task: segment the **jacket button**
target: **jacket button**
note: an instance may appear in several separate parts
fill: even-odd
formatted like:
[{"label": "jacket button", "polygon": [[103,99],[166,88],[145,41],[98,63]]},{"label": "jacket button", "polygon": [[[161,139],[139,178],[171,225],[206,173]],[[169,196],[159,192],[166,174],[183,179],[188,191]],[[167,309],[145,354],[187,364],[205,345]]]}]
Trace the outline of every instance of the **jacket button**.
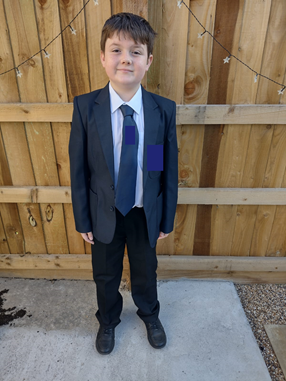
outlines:
[{"label": "jacket button", "polygon": [[113,184],[110,186],[113,191],[114,189],[114,185]]},{"label": "jacket button", "polygon": [[114,207],[112,206],[110,206],[110,211],[114,211]]}]

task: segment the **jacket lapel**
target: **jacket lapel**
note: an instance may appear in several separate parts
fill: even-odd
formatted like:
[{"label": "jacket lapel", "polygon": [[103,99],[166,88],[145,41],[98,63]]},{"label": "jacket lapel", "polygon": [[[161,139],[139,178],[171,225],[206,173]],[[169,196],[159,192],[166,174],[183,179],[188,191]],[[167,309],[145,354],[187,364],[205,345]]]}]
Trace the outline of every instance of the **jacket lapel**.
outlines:
[{"label": "jacket lapel", "polygon": [[[95,104],[93,108],[95,120],[94,128],[97,128],[98,134],[107,165],[114,183],[114,165],[113,142],[111,119],[111,117],[109,87],[109,82],[98,94],[95,100]],[[144,140],[143,163],[143,188],[145,187],[147,176],[147,145],[156,145],[156,140],[160,123],[160,110],[157,103],[154,100],[150,93],[144,89],[141,84],[144,115]]]}]

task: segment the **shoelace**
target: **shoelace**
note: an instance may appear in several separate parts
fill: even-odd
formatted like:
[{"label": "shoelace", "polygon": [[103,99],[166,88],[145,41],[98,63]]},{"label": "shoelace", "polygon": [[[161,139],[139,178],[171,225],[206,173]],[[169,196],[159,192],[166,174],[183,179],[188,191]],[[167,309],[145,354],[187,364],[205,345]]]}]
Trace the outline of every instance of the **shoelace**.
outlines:
[{"label": "shoelace", "polygon": [[112,333],[112,328],[108,329],[104,329],[104,334],[108,334]]},{"label": "shoelace", "polygon": [[159,323],[155,322],[154,323],[150,323],[149,326],[149,328],[156,329],[160,329],[161,328]]}]

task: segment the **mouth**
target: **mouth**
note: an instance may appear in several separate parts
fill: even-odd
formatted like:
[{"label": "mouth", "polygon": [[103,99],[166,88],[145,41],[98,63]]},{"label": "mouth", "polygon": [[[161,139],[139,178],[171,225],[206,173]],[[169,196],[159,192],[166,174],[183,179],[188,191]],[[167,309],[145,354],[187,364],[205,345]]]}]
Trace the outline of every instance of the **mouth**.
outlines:
[{"label": "mouth", "polygon": [[131,70],[123,69],[118,69],[119,71],[128,72],[133,72]]}]

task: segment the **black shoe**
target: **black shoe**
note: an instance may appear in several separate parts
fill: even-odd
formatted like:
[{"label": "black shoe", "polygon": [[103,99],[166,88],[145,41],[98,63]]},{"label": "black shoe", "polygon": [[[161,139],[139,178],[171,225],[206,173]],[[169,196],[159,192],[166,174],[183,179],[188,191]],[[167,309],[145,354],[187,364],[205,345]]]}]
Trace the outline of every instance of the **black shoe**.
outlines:
[{"label": "black shoe", "polygon": [[114,337],[115,337],[114,328],[109,328],[107,329],[101,326],[100,326],[96,339],[96,347],[97,351],[101,354],[109,354],[113,350],[115,342]]},{"label": "black shoe", "polygon": [[147,330],[148,336],[148,340],[151,346],[157,349],[162,348],[165,346],[166,342],[166,337],[164,329],[159,319],[159,317],[156,322],[150,323],[145,323]]}]

